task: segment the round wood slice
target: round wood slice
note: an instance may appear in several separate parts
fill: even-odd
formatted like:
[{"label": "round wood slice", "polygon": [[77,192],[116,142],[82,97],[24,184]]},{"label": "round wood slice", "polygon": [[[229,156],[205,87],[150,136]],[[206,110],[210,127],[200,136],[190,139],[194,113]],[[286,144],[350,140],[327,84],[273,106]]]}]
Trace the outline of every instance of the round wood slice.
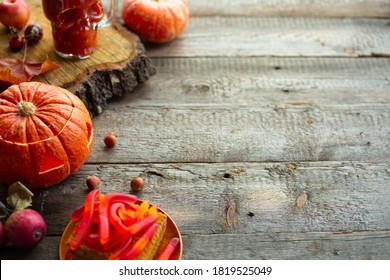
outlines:
[{"label": "round wood slice", "polygon": [[[48,54],[50,59],[58,63],[60,67],[38,76],[33,77],[32,80],[60,86],[67,89],[79,97],[85,104],[93,117],[102,113],[106,105],[108,100],[114,96],[120,96],[131,91],[140,83],[144,82],[157,72],[150,59],[146,54],[144,47],[139,37],[120,24],[119,22],[115,21],[109,26],[100,28],[98,32],[98,44],[97,49],[90,58],[82,60],[70,60],[61,58],[55,54],[52,39],[50,22],[45,17],[42,9],[41,0],[28,0],[31,11],[31,15],[29,23],[35,23],[42,26],[44,34],[43,38],[35,45],[28,46],[27,53],[27,60],[43,62]],[[8,31],[4,26],[0,26],[0,57],[8,57],[22,59],[23,55],[23,51],[13,52],[8,48],[8,41],[11,36]]]}]

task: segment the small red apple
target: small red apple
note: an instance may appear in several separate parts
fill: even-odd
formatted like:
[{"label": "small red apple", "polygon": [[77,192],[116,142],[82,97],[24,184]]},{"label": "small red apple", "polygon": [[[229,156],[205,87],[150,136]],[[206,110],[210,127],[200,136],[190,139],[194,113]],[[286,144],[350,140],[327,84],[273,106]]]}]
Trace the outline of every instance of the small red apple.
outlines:
[{"label": "small red apple", "polygon": [[7,27],[12,27],[18,29],[20,29],[26,25],[30,17],[30,9],[27,3],[23,0],[3,0],[0,4],[0,22]]},{"label": "small red apple", "polygon": [[7,240],[17,247],[24,248],[28,248],[33,246],[40,242],[44,237],[46,233],[46,224],[43,218],[39,213],[34,210],[30,209],[24,209],[15,211],[9,216],[5,223],[5,235]]}]

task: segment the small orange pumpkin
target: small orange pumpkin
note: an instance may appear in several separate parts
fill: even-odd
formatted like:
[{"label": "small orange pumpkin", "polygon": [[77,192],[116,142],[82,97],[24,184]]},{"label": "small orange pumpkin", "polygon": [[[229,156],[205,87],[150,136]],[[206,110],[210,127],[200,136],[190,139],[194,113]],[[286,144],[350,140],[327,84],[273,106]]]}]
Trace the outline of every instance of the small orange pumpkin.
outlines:
[{"label": "small orange pumpkin", "polygon": [[81,167],[90,154],[94,137],[91,117],[83,102],[76,96],[63,88],[38,82],[27,82],[11,86],[0,94],[0,183],[11,184],[19,180],[30,189],[50,187],[62,181]]},{"label": "small orange pumpkin", "polygon": [[189,20],[189,5],[187,0],[123,0],[122,17],[126,26],[138,35],[145,41],[159,44],[171,41],[177,37],[183,32],[187,25]]}]

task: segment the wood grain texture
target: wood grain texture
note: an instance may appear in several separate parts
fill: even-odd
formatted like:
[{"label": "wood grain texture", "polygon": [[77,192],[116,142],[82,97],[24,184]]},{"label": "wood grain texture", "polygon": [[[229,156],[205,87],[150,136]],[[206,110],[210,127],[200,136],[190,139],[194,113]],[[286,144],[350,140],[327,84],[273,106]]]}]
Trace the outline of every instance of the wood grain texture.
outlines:
[{"label": "wood grain texture", "polygon": [[247,17],[195,17],[190,19],[188,27],[174,42],[160,46],[148,46],[148,56],[153,57],[217,57],[223,56],[232,57],[236,56],[241,57],[265,56],[280,57],[346,57],[379,56],[386,57],[390,56],[390,31],[388,19],[359,19],[347,18],[341,19],[319,18],[265,18],[257,17],[253,18]]},{"label": "wood grain texture", "polygon": [[[172,107],[147,109],[139,108],[118,111],[112,110],[95,120],[95,129],[96,141],[93,147],[94,151],[88,160],[90,162],[123,162],[203,162],[292,161],[335,161],[362,160],[375,161],[386,160],[390,157],[389,142],[389,106],[385,104],[367,107],[363,106],[345,106],[329,107],[309,105],[305,104],[287,104],[283,107],[265,108],[254,108],[242,107],[232,108],[221,106],[202,106],[187,108],[178,108]],[[111,129],[118,132],[118,144],[108,154],[102,140]]]},{"label": "wood grain texture", "polygon": [[[191,17],[235,16],[256,17],[348,17],[378,17],[388,18],[390,15],[390,1],[388,0],[296,0],[220,0],[216,1],[202,0],[188,0]],[[117,0],[119,10],[121,15],[123,0]]]},{"label": "wood grain texture", "polygon": [[227,259],[236,260],[322,260],[388,260],[390,247],[390,235],[389,231],[378,232],[336,233],[265,233],[242,235],[224,235],[223,237],[218,235],[200,235],[184,236],[185,249],[183,255],[183,259],[208,260],[223,260]]},{"label": "wood grain texture", "polygon": [[[109,105],[110,111],[105,115],[95,119],[96,141],[90,162],[160,162],[270,161],[307,160],[386,160],[389,154],[389,130],[387,125],[390,121],[388,114],[390,84],[387,75],[390,70],[390,60],[382,58],[361,58],[357,60],[342,58],[155,58],[154,63],[159,72],[156,76],[122,100]],[[119,132],[119,145],[107,155],[102,139],[111,129]],[[125,153],[129,146],[132,153]]]},{"label": "wood grain texture", "polygon": [[[84,165],[80,171],[53,188],[35,191],[33,207],[43,214],[48,224],[48,235],[60,235],[69,221],[71,212],[83,203],[88,190],[85,181],[88,175],[96,175],[102,179],[102,193],[121,192],[134,194],[139,198],[156,204],[168,213],[175,221],[183,234],[249,234],[261,232],[323,232],[387,230],[390,226],[390,189],[387,183],[390,178],[390,168],[389,163],[345,162],[237,163],[195,164],[118,164]],[[129,180],[138,176],[144,177],[145,187],[141,192],[131,192]],[[307,201],[300,209],[296,209],[296,201],[303,192],[307,193]],[[1,192],[2,197],[6,196],[4,188]],[[65,196],[73,198],[65,200]]]},{"label": "wood grain texture", "polygon": [[[288,163],[174,164],[114,165],[84,165],[82,169],[62,183],[48,190],[34,191],[35,197],[33,207],[42,213],[48,225],[48,235],[44,242],[35,249],[27,252],[24,258],[36,258],[45,251],[51,259],[58,248],[59,237],[69,220],[71,212],[83,203],[87,190],[84,179],[91,174],[97,174],[103,181],[101,192],[118,192],[131,193],[129,184],[131,177],[140,176],[144,178],[146,185],[142,192],[133,193],[140,199],[148,200],[165,210],[177,224],[183,236],[184,244],[184,259],[365,259],[385,259],[390,257],[389,243],[390,209],[388,202],[390,195],[390,189],[387,183],[390,178],[390,165],[359,162],[352,163],[329,162],[292,162]],[[309,195],[304,207],[296,209],[296,200],[303,191]],[[11,247],[2,253],[7,258],[18,257],[18,249]],[[73,199],[64,200],[65,196]],[[0,194],[4,197],[4,189]],[[210,247],[215,249],[209,252]]]},{"label": "wood grain texture", "polygon": [[[329,232],[321,233],[260,233],[254,234],[220,235],[216,234],[210,235],[183,235],[183,240],[184,248],[182,260],[288,260],[388,260],[390,248],[390,233],[387,231],[380,231],[372,232],[338,233]],[[58,259],[58,247],[60,236],[48,236],[37,246],[28,250],[11,247],[3,248],[0,252],[0,259],[5,260],[54,260]]]},{"label": "wood grain texture", "polygon": [[194,107],[204,106],[232,108],[242,107],[259,108],[277,108],[291,105],[324,106],[328,107],[364,105],[373,104],[390,104],[390,83],[389,79],[390,65],[390,60],[385,58],[361,58],[357,59],[343,58],[273,58],[256,57],[246,58],[218,57],[208,58],[200,57],[198,58],[153,58],[153,63],[158,71],[147,83],[143,84],[119,101],[113,101],[110,110],[123,110],[127,111],[137,108],[168,107]]},{"label": "wood grain texture", "polygon": [[386,0],[329,0],[325,1],[321,0],[221,0],[217,1],[199,0],[189,0],[191,17],[212,16],[236,16],[259,17],[383,17],[385,18],[390,16],[390,1]]}]

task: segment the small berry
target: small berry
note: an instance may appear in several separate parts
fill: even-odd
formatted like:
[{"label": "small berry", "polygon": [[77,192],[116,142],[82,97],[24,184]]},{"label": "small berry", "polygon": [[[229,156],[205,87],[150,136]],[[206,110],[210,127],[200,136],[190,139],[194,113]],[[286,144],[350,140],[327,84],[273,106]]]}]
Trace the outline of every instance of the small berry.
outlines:
[{"label": "small berry", "polygon": [[136,177],[132,179],[130,184],[133,191],[137,191],[143,189],[145,184],[144,185],[144,180],[140,177]]},{"label": "small berry", "polygon": [[11,37],[9,41],[9,46],[11,50],[16,51],[20,50],[24,45],[24,38],[22,36],[18,35],[15,35]]},{"label": "small berry", "polygon": [[24,36],[28,43],[30,44],[34,44],[38,42],[43,36],[43,31],[41,26],[37,24],[31,24],[27,26],[24,32]]},{"label": "small berry", "polygon": [[118,142],[117,137],[115,132],[110,132],[109,134],[105,136],[104,141],[105,145],[109,148],[113,148],[117,143]]},{"label": "small berry", "polygon": [[101,181],[99,177],[95,176],[88,176],[86,181],[87,187],[91,190],[99,189],[101,184]]}]

